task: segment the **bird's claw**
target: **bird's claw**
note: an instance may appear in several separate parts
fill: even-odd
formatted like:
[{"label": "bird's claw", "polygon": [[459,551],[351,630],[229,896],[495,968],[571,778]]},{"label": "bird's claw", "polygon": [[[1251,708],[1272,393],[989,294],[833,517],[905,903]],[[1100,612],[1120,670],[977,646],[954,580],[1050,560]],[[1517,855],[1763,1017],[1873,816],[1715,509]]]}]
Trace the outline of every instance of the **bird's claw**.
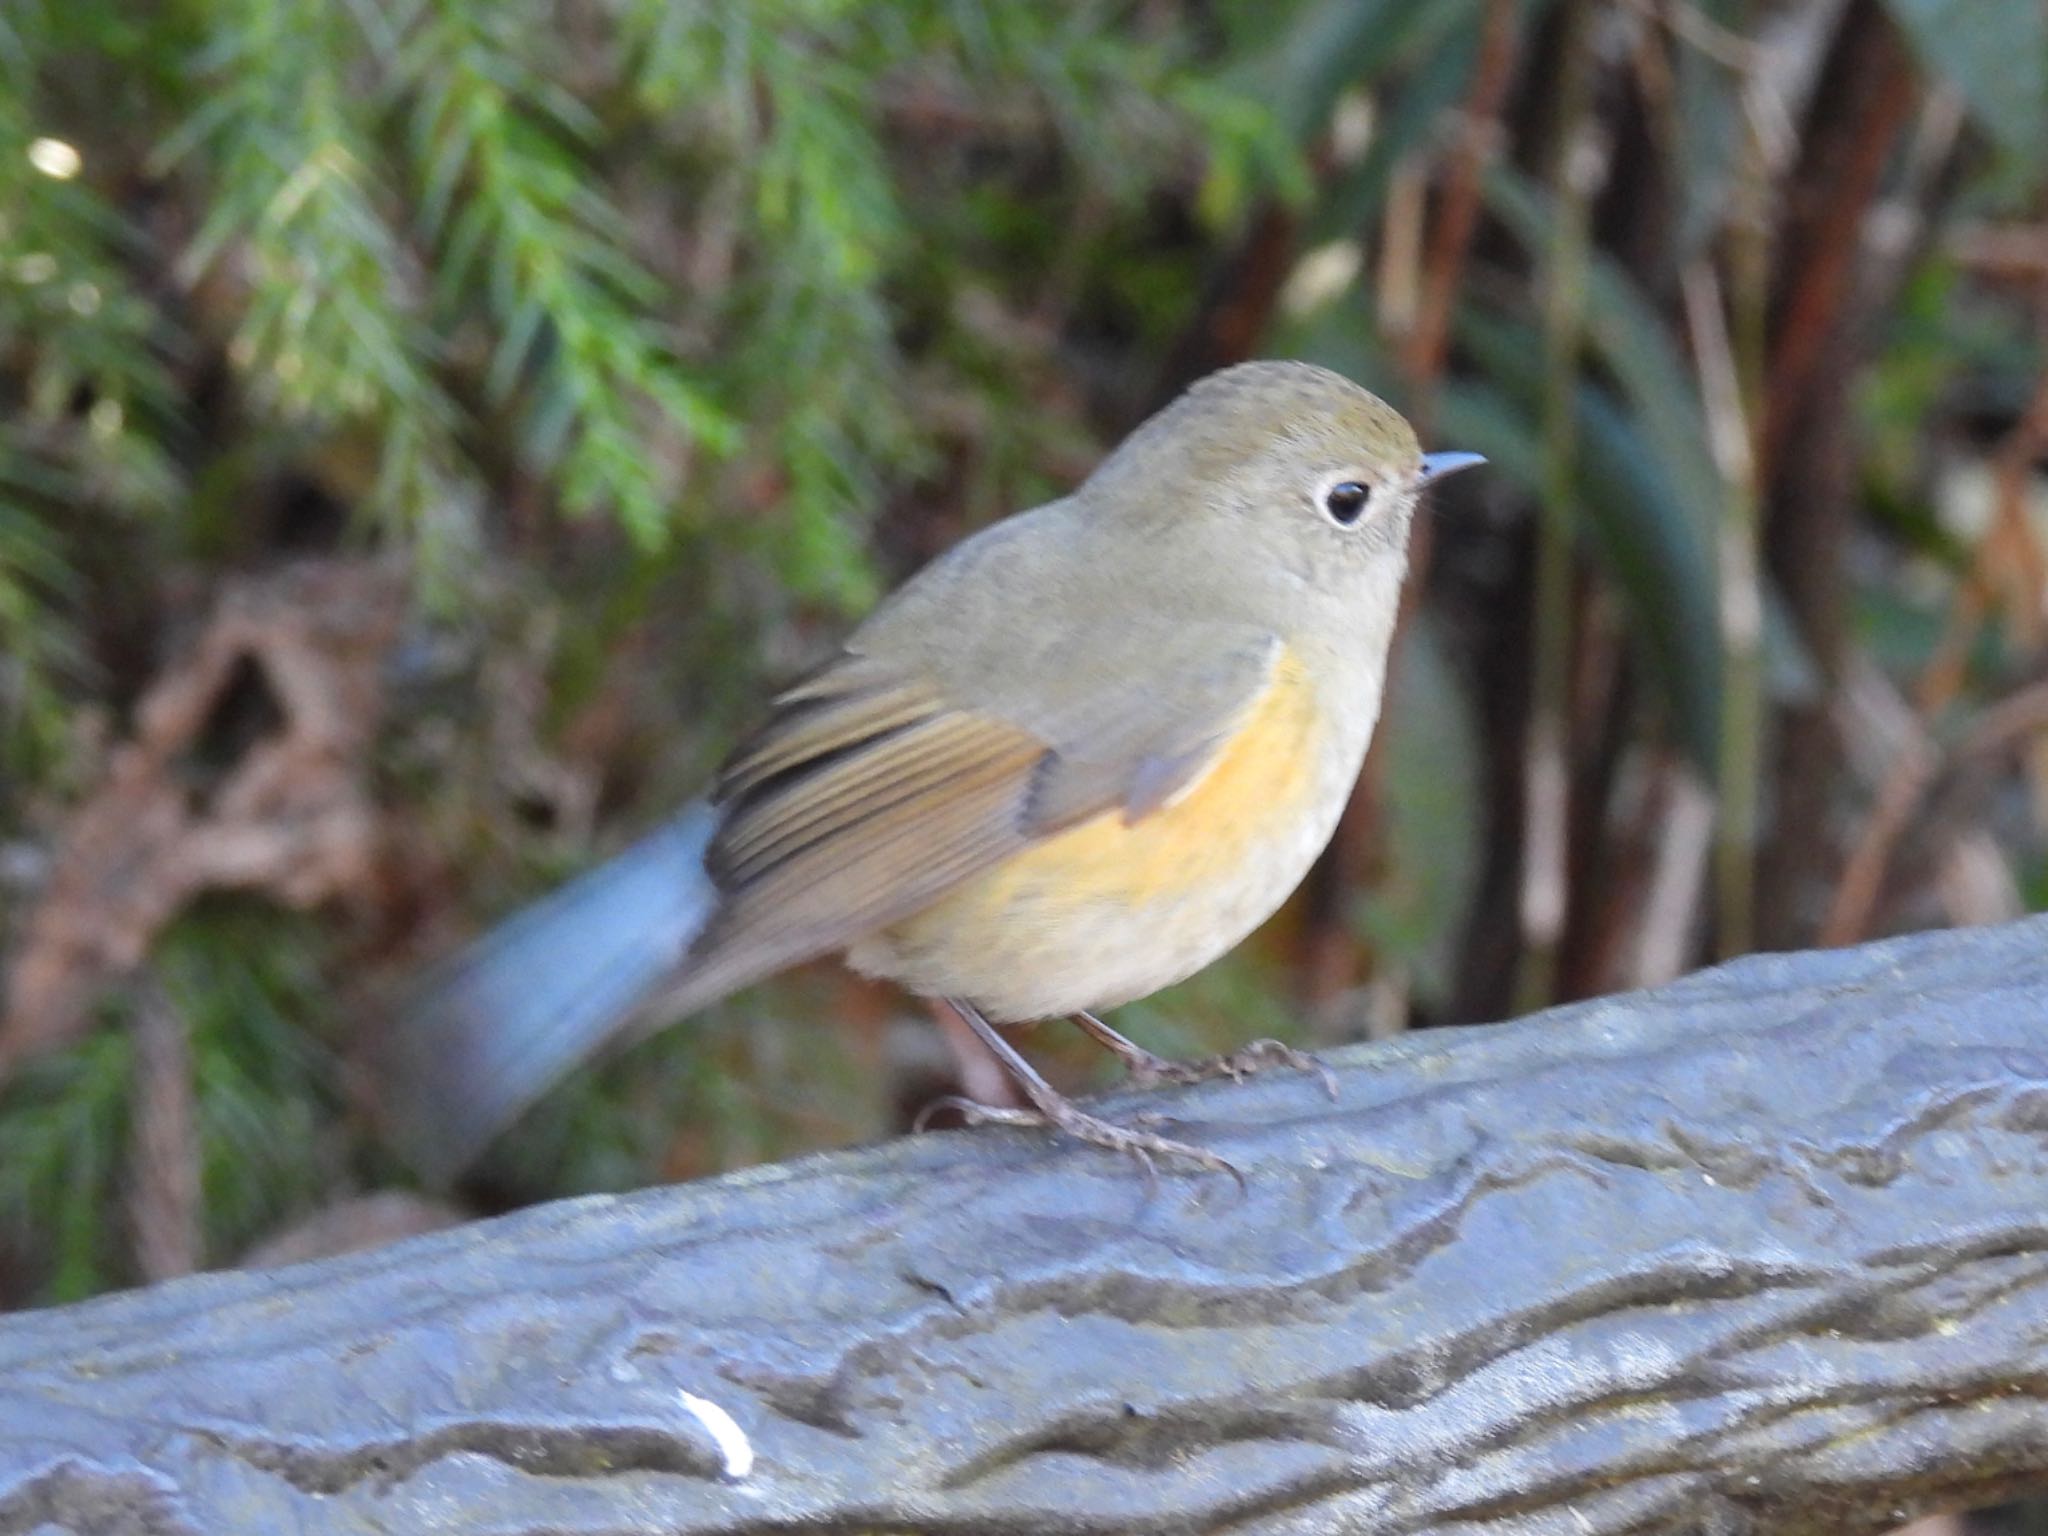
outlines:
[{"label": "bird's claw", "polygon": [[1230,1053],[1191,1062],[1176,1061],[1147,1053],[1140,1059],[1128,1059],[1132,1080],[1141,1087],[1162,1084],[1190,1084],[1226,1077],[1235,1082],[1277,1067],[1316,1072],[1332,1101],[1339,1097],[1335,1075],[1319,1058],[1271,1038],[1252,1041]]},{"label": "bird's claw", "polygon": [[1088,1144],[1132,1155],[1144,1169],[1150,1186],[1157,1187],[1156,1159],[1176,1159],[1208,1170],[1230,1174],[1243,1192],[1249,1190],[1244,1170],[1214,1152],[1144,1130],[1117,1124],[1086,1113],[1063,1101],[1030,1109],[987,1105],[957,1096],[947,1096],[927,1105],[914,1124],[921,1131],[933,1112],[947,1107],[957,1111],[968,1124],[993,1124],[1024,1128],[1053,1129]]}]

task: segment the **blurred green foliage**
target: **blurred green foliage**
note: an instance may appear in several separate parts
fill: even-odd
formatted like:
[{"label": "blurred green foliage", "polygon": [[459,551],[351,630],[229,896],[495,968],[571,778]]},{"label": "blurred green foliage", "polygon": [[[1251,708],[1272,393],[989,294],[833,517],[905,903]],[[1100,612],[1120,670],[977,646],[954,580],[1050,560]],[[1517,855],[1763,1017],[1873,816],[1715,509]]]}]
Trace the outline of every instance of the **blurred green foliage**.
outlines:
[{"label": "blurred green foliage", "polygon": [[[870,526],[904,488],[928,481],[980,521],[1051,491],[1091,438],[1070,405],[1039,413],[1054,338],[1004,330],[1001,312],[1035,299],[1052,309],[1104,290],[1139,348],[1163,348],[1198,278],[1200,238],[1162,262],[1137,235],[1162,192],[1198,210],[1213,239],[1269,188],[1302,182],[1296,150],[1259,102],[1215,73],[1215,41],[1135,5],[1053,4],[471,0],[187,0],[158,7],[27,0],[0,13],[0,722],[16,794],[0,810],[8,835],[47,836],[38,797],[75,795],[97,771],[79,705],[131,699],[176,641],[148,630],[134,659],[108,607],[158,612],[161,572],[245,569],[288,547],[278,485],[345,510],[349,542],[403,551],[427,628],[397,670],[391,789],[475,859],[481,907],[588,856],[587,836],[506,833],[525,790],[497,754],[479,658],[508,653],[544,680],[543,736],[609,685],[620,637],[653,625],[699,723],[651,793],[681,794],[746,706],[757,673],[790,664],[791,619],[859,611],[881,586]],[[227,1256],[269,1218],[383,1167],[363,1149],[315,1177],[307,1160],[338,1103],[335,1073],[291,1056],[336,1016],[312,924],[189,921],[164,936],[153,964],[191,1027],[207,1185],[207,1252]],[[119,1209],[130,1061],[118,1021],[9,1084],[0,1113],[0,1205],[44,1297],[70,1297],[124,1277]],[[697,1043],[660,1042],[538,1119],[531,1142],[549,1188],[642,1178],[679,1116],[707,1114],[730,1162],[787,1145],[743,1130],[761,1114],[704,1102],[726,1078],[711,1025]],[[668,1086],[621,1113],[624,1080]],[[946,440],[972,439],[971,463],[949,470]]]},{"label": "blurred green foliage", "polygon": [[[1000,365],[957,314],[985,258],[1045,264],[1080,201],[1132,208],[1163,178],[1208,173],[1242,199],[1290,164],[1291,151],[1256,104],[1196,74],[1179,28],[1131,29],[1122,6],[923,3],[476,3],[472,0],[215,0],[147,8],[25,0],[0,19],[0,194],[11,261],[0,289],[0,338],[28,367],[0,459],[8,621],[24,629],[63,568],[50,510],[61,504],[140,522],[163,556],[188,552],[195,499],[233,496],[202,481],[308,459],[372,528],[413,544],[424,571],[452,581],[493,520],[488,507],[529,486],[565,513],[614,518],[644,554],[686,538],[757,549],[795,595],[858,607],[876,591],[861,532],[885,492],[930,455],[906,330],[986,377]],[[52,136],[83,151],[86,174],[68,181],[35,172],[22,150]],[[194,375],[217,349],[231,369],[226,400],[194,400]],[[772,474],[772,511],[738,506],[733,487]],[[7,695],[18,724],[25,685]]]},{"label": "blurred green foliage", "polygon": [[[164,1001],[183,1025],[191,1070],[190,1093],[200,1159],[201,1233],[205,1251],[228,1259],[294,1213],[310,1209],[334,1186],[346,1152],[334,1124],[339,1076],[327,1045],[335,1035],[321,975],[319,938],[303,922],[249,903],[225,903],[194,910],[163,936],[155,960]],[[130,1004],[77,1047],[36,1060],[0,1094],[0,1249],[22,1245],[18,1260],[41,1272],[40,1297],[51,1302],[77,1299],[134,1278],[125,1250],[137,1077]]]},{"label": "blurred green foliage", "polygon": [[[1856,497],[1880,535],[1850,605],[1855,643],[1902,676],[1926,660],[1974,544],[1934,506],[1934,423],[2016,416],[2044,364],[2040,331],[1944,237],[1962,218],[2038,218],[2048,162],[2048,15],[2035,0],[1896,0],[1844,8],[1741,0],[1002,0],[9,0],[0,17],[0,827],[23,896],[136,699],[205,611],[195,593],[311,548],[384,551],[411,576],[416,618],[392,663],[374,785],[446,916],[479,922],[581,865],[697,786],[757,697],[901,573],[975,525],[1060,491],[1170,383],[1245,349],[1326,360],[1427,417],[1432,437],[1493,459],[1471,526],[1440,525],[1439,606],[1400,655],[1377,865],[1298,924],[1334,926],[1417,1018],[1493,1007],[1476,983],[1494,884],[1514,876],[1532,509],[1563,463],[1579,645],[1615,635],[1614,683],[1575,722],[1585,868],[1609,868],[1627,845],[1620,768],[1684,758],[1711,783],[1729,731],[1771,729],[1729,708],[1725,573],[1732,514],[1683,282],[1704,269],[1723,281],[1739,370],[1771,293],[1745,278],[1746,242],[1783,240],[1803,133],[1828,120],[1800,96],[1839,17],[1891,17],[1927,82],[1918,142],[1889,156],[1883,189],[1917,219],[1899,303],[1878,316],[1856,392]],[[159,939],[149,967],[188,1028],[208,1255],[223,1262],[283,1217],[394,1175],[348,1107],[342,1064],[374,989],[464,923],[279,914],[253,898],[187,913]],[[542,1105],[494,1170],[506,1199],[619,1185],[885,1133],[902,1120],[898,1034],[819,1026],[848,1003],[840,982],[811,973],[757,991],[603,1065]],[[120,1217],[135,1066],[115,994],[105,1026],[23,1071],[0,1092],[0,1295],[61,1299],[133,1278]],[[1177,1053],[1213,1049],[1295,1010],[1290,955],[1269,941],[1131,1013],[1131,1032]],[[1450,368],[1418,370],[1403,348],[1440,253],[1422,238],[1453,202],[1489,26],[1505,14],[1512,51],[1472,181],[1476,237],[1453,253]],[[1812,620],[1766,580],[1762,656],[1774,713],[1832,687]],[[1600,83],[1577,122],[1553,98],[1555,38],[1578,4]],[[1588,226],[1578,326],[1558,329],[1546,287],[1564,229]],[[1978,698],[1994,697],[2030,660],[1992,641],[1971,652]],[[1100,1064],[1049,1026],[1032,1043],[1074,1081]],[[1357,1033],[1365,1000],[1315,997],[1322,1035]],[[1575,190],[1562,149],[1590,125],[1600,176]],[[1761,505],[1774,538],[1825,508]],[[2031,901],[2048,863],[2030,846],[2012,856]]]}]

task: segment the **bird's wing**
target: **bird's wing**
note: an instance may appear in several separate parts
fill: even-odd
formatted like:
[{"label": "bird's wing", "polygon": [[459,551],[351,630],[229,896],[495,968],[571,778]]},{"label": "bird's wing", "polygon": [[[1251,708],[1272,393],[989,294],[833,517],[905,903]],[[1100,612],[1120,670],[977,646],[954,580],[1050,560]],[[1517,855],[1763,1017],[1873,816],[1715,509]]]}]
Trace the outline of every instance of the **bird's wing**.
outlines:
[{"label": "bird's wing", "polygon": [[1070,665],[1066,689],[1045,690],[1008,688],[992,676],[982,690],[994,705],[969,704],[962,680],[946,683],[849,651],[776,699],[769,721],[727,762],[714,796],[724,811],[707,863],[722,896],[720,911],[692,956],[682,996],[690,1000],[715,996],[803,958],[833,951],[924,908],[958,882],[1055,831],[1111,810],[1140,820],[1199,775],[1272,681],[1280,647],[1271,637],[1210,625],[1179,625],[1127,655],[1105,656],[1100,644],[1070,658],[1041,654],[1031,668]]}]

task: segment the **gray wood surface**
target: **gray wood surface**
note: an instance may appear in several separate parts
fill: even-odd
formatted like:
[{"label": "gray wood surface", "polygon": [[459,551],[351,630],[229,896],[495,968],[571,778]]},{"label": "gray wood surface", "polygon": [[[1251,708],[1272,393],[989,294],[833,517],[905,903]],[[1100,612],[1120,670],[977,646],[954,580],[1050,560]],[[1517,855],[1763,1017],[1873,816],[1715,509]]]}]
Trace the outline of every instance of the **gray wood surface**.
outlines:
[{"label": "gray wood surface", "polygon": [[1337,1055],[1339,1100],[1298,1074],[1105,1102],[1111,1114],[1148,1109],[1248,1168],[1248,1195],[1223,1176],[1165,1173],[1155,1191],[1122,1159],[1008,1130],[932,1135],[672,1189],[558,1204],[332,1262],[187,1280],[70,1309],[0,1318],[0,1532],[1039,1532],[1858,1531],[2048,1483],[2048,921],[1824,953],[1757,958],[1665,988],[1487,1029],[1433,1032]]}]

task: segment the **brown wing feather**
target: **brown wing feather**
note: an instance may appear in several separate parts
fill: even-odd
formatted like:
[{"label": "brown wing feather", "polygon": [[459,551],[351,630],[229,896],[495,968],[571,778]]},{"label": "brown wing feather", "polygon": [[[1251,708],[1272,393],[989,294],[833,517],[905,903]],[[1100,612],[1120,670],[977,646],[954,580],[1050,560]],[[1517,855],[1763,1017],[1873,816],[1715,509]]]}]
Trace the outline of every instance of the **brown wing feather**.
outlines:
[{"label": "brown wing feather", "polygon": [[735,925],[763,941],[798,940],[806,949],[835,948],[924,907],[955,883],[1027,842],[1018,825],[1020,807],[1028,797],[1030,776],[1044,751],[1034,743],[991,739],[979,760],[949,776],[942,784],[911,789],[893,800],[854,811],[731,891],[728,910]]},{"label": "brown wing feather", "polygon": [[928,689],[863,679],[864,667],[853,659],[815,675],[775,697],[769,720],[730,757],[721,771],[716,792],[719,799],[730,800],[775,777],[845,747],[873,739],[930,717],[937,705]]},{"label": "brown wing feather", "polygon": [[1104,700],[1066,728],[1087,750],[1058,752],[1045,738],[1007,720],[956,706],[934,680],[892,672],[870,658],[848,653],[778,697],[771,718],[729,759],[714,793],[724,815],[706,866],[722,894],[720,913],[694,948],[673,1002],[686,1008],[807,958],[840,949],[925,908],[959,882],[1063,827],[1116,807],[1134,822],[1149,814],[1195,776],[1269,678],[1277,644],[1259,635],[1227,647],[1204,647],[1202,665],[1168,669],[1164,678],[1127,679],[1124,698]]},{"label": "brown wing feather", "polygon": [[[743,801],[729,821],[716,847],[722,876],[741,886],[822,840],[842,835],[863,818],[903,802],[958,789],[958,776],[972,773],[994,755],[1008,762],[1016,745],[1010,729],[964,713],[936,713],[858,742],[842,759],[820,766],[800,782]],[[1030,742],[1033,759],[1044,749]]]},{"label": "brown wing feather", "polygon": [[779,696],[773,716],[727,763],[714,795],[725,813],[706,865],[724,897],[719,915],[690,957],[685,995],[714,996],[776,969],[837,948],[924,907],[958,881],[1023,846],[1033,778],[1051,754],[1041,739],[1007,722],[949,706],[927,682],[884,677],[860,658],[850,657]]}]

